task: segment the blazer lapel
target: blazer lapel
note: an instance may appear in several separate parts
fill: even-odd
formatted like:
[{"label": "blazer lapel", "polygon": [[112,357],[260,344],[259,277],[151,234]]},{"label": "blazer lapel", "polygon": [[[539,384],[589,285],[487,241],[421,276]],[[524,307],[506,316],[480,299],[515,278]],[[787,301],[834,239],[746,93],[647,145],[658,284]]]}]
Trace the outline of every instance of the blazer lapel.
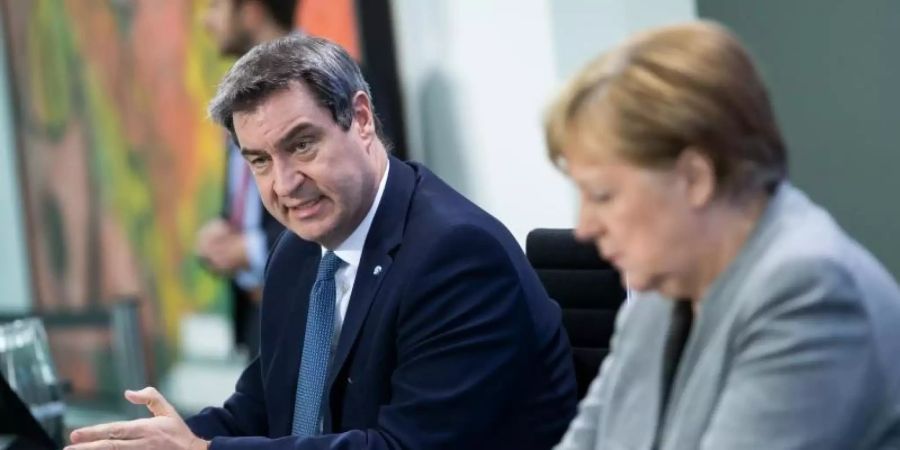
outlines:
[{"label": "blazer lapel", "polygon": [[664,422],[666,437],[677,440],[679,432],[684,431],[678,426],[673,424],[684,417],[678,412],[681,407],[682,402],[690,399],[682,400],[682,395],[692,378],[692,373],[698,366],[698,361],[703,355],[704,344],[713,340],[719,328],[730,322],[728,317],[734,313],[734,309],[739,303],[728,301],[740,296],[734,290],[743,283],[747,273],[736,269],[740,262],[747,259],[745,249],[739,256],[714,283],[710,288],[706,296],[700,302],[699,310],[685,345],[669,392],[668,405],[665,415]]},{"label": "blazer lapel", "polygon": [[382,281],[386,276],[393,260],[392,255],[401,242],[409,206],[416,183],[416,174],[410,166],[394,157],[390,157],[390,169],[385,189],[371,227],[367,236],[341,333],[328,375],[326,392],[330,392],[338,373],[340,373],[365,321]]}]

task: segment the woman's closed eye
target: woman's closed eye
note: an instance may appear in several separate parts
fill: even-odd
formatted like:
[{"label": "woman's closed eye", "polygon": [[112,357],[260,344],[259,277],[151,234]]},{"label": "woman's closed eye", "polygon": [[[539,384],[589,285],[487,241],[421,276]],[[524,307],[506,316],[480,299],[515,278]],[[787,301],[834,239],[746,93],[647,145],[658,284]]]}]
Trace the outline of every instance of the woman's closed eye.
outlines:
[{"label": "woman's closed eye", "polygon": [[600,204],[609,202],[612,198],[612,193],[608,191],[602,191],[598,192],[591,192],[587,193],[587,197],[591,202],[596,203],[600,203]]}]

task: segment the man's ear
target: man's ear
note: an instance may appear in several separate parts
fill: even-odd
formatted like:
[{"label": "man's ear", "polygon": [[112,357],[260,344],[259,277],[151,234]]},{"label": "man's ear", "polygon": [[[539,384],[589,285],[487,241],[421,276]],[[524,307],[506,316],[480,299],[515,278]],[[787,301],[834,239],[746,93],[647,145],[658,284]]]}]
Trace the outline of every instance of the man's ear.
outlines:
[{"label": "man's ear", "polygon": [[357,91],[352,100],[353,116],[353,125],[357,126],[357,131],[362,139],[368,143],[372,141],[376,136],[375,123],[375,119],[370,97],[364,91]]},{"label": "man's ear", "polygon": [[717,183],[714,164],[709,157],[694,146],[690,146],[681,152],[676,162],[675,169],[677,174],[684,184],[690,205],[697,208],[703,208],[712,202],[716,195]]}]

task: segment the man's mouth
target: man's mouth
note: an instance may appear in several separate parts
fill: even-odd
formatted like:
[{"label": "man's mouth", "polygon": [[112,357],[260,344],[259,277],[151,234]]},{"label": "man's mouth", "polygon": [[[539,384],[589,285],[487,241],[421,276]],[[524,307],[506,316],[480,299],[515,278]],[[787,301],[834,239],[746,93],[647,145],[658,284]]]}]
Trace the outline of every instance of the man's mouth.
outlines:
[{"label": "man's mouth", "polygon": [[294,202],[290,204],[286,204],[285,207],[290,215],[302,219],[308,218],[318,212],[318,208],[321,204],[322,196],[317,196],[317,197],[299,202]]}]

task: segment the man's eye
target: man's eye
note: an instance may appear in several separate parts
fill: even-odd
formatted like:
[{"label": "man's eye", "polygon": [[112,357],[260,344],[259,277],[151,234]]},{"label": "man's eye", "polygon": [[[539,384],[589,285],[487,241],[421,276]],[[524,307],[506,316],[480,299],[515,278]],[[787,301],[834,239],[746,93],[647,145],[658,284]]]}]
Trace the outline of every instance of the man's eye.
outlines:
[{"label": "man's eye", "polygon": [[254,158],[249,161],[249,163],[253,169],[259,169],[264,168],[267,163],[267,159],[265,158]]},{"label": "man's eye", "polygon": [[295,144],[293,149],[295,153],[304,153],[308,152],[311,148],[312,146],[312,142],[308,140],[304,140],[299,142]]}]

